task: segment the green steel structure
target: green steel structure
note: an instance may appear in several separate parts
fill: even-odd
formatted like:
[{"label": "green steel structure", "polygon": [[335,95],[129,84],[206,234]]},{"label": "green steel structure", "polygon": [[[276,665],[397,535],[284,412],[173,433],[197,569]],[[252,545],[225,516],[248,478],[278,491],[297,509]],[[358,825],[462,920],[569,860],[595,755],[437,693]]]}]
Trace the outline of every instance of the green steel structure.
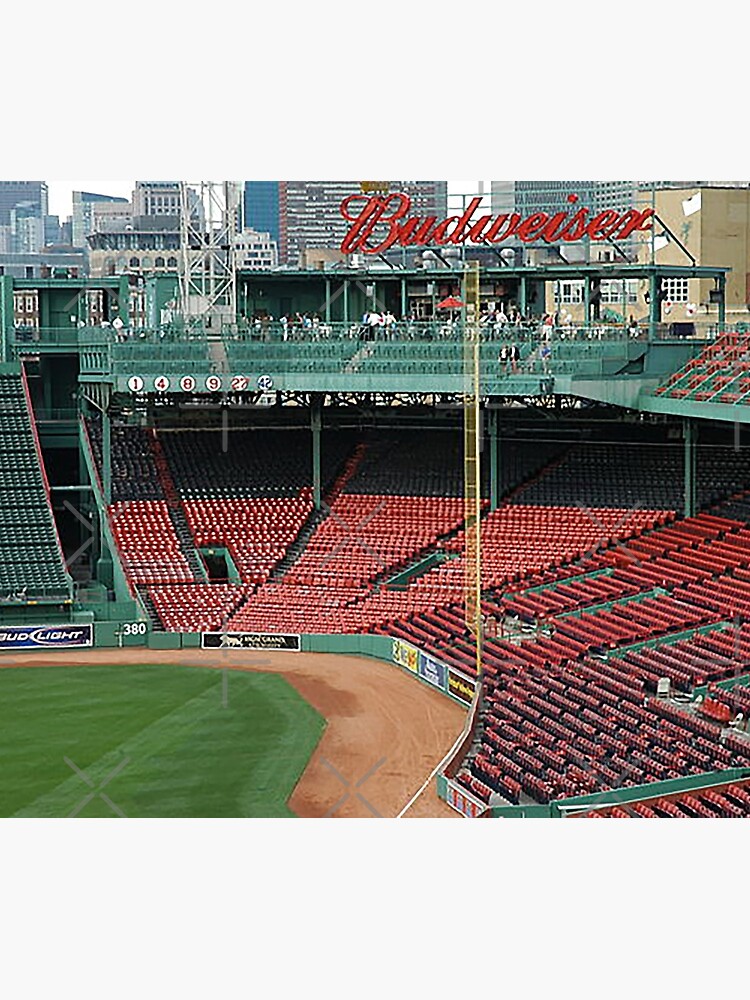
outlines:
[{"label": "green steel structure", "polygon": [[[395,421],[406,406],[434,409],[460,407],[464,386],[464,333],[459,312],[437,308],[444,297],[464,294],[463,272],[452,268],[388,268],[377,270],[333,269],[326,271],[239,272],[236,322],[186,326],[176,313],[177,289],[175,276],[72,278],[61,272],[43,280],[0,276],[0,363],[23,367],[35,385],[35,415],[45,447],[76,449],[80,482],[65,484],[97,527],[94,553],[100,582],[124,596],[100,508],[111,500],[110,414],[146,423],[162,408],[192,406],[226,412],[227,407],[293,407],[310,429],[314,505],[321,505],[320,459],[321,433],[329,407],[365,404],[389,411]],[[750,408],[658,396],[655,389],[692,359],[724,329],[726,268],[590,262],[578,264],[483,267],[478,280],[480,305],[502,298],[515,303],[528,320],[518,325],[480,325],[479,376],[481,405],[487,414],[491,506],[497,506],[502,446],[502,412],[517,405],[557,411],[595,406],[683,419],[685,448],[685,512],[695,510],[695,444],[701,417],[750,423]],[[689,331],[662,322],[662,280],[675,277],[696,277],[714,280],[716,312]],[[603,322],[600,291],[603,280],[635,278],[649,286],[649,316],[641,317],[637,331]],[[548,285],[567,279],[584,280],[586,323],[542,327]],[[93,483],[86,443],[80,439],[80,416],[92,408],[102,413],[102,482]],[[21,297],[37,304],[34,325],[20,327],[18,304]],[[499,360],[502,347],[512,343],[519,347],[520,363],[513,372]],[[372,329],[364,318],[373,311],[392,314],[393,323]]]}]

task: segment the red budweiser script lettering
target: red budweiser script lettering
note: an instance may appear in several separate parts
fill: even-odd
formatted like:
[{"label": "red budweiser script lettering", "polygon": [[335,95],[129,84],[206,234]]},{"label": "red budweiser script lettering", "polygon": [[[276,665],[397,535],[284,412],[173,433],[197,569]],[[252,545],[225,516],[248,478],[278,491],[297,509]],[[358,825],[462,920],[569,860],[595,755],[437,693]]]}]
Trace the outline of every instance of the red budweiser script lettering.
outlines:
[{"label": "red budweiser script lettering", "polygon": [[[516,213],[474,218],[482,200],[478,197],[471,200],[462,214],[439,220],[436,216],[418,217],[409,215],[412,200],[404,193],[392,193],[385,196],[352,195],[341,201],[340,212],[351,225],[340,247],[344,253],[362,252],[368,254],[381,253],[394,246],[457,245],[463,243],[500,243],[512,237],[526,243],[542,240],[551,243],[560,241],[575,242],[588,236],[592,240],[623,240],[635,232],[651,230],[653,210],[604,211],[592,216],[588,208],[581,206],[571,213],[562,211],[552,214],[537,212],[525,217]],[[568,195],[568,202],[574,207],[578,201],[578,195]]]}]

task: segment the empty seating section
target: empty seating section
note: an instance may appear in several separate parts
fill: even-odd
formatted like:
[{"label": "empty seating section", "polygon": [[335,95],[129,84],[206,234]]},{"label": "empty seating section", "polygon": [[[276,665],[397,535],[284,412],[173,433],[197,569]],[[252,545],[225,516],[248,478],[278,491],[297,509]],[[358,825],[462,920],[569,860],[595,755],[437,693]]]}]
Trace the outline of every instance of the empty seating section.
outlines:
[{"label": "empty seating section", "polygon": [[[136,499],[147,500],[164,499],[164,493],[154,460],[149,431],[138,427],[113,423],[111,427],[111,494],[113,502]],[[98,471],[101,477],[102,457],[102,438],[101,419],[87,418],[88,434]]]},{"label": "empty seating section", "polygon": [[702,350],[698,356],[690,360],[656,389],[654,394],[673,398],[736,404],[747,404],[750,393],[750,333],[729,332],[722,335]]},{"label": "empty seating section", "polygon": [[[517,503],[568,506],[576,505],[594,510],[601,507],[646,508],[676,511],[682,507],[684,500],[684,460],[683,443],[677,440],[674,444],[617,441],[607,444],[594,442],[574,445],[561,460],[540,477],[518,492],[513,501]],[[698,506],[702,508],[745,486],[750,486],[750,464],[745,451],[726,445],[705,441],[697,445],[696,490]]]},{"label": "empty seating section", "polygon": [[266,628],[289,629],[292,616],[303,631],[348,632],[366,631],[373,622],[374,609],[365,602],[372,597],[393,593],[394,601],[385,600],[386,607],[379,616],[384,619],[398,613],[403,605],[396,592],[382,591],[374,595],[374,580],[395,575],[433,547],[440,537],[457,529],[463,520],[463,501],[460,497],[355,495],[343,493],[331,504],[331,511],[313,534],[300,558],[283,576],[281,584],[268,585],[250,598],[233,620],[233,627],[259,628],[258,622],[266,621]]},{"label": "empty seating section", "polygon": [[[229,427],[227,431],[159,431],[158,436],[168,462],[174,484],[181,499],[188,500],[219,498],[298,497],[301,489],[312,485],[311,435],[309,431],[249,430]],[[331,484],[351,449],[351,442],[345,433],[323,433],[321,447],[321,477],[324,489]]]},{"label": "empty seating section", "polygon": [[[364,458],[355,474],[347,484],[346,492],[368,494],[426,496],[464,496],[464,473],[463,436],[460,430],[439,430],[426,432],[409,432],[373,436],[368,442]],[[564,446],[546,442],[522,442],[511,439],[502,442],[503,453],[500,465],[499,492],[501,496],[541,469],[564,450]],[[489,465],[485,461],[482,465],[482,494],[489,497]]]},{"label": "empty seating section", "polygon": [[394,574],[434,547],[439,538],[457,529],[463,521],[464,503],[462,498],[362,495],[342,494],[332,505],[330,514],[314,533],[301,557],[284,578],[288,583],[327,586],[365,585],[373,578],[384,573]]},{"label": "empty seating section", "polygon": [[296,537],[313,509],[311,491],[305,487],[298,498],[272,498],[192,500],[184,503],[185,515],[197,548],[226,547],[243,583],[250,584],[264,583]]},{"label": "empty seating section", "polygon": [[148,593],[167,631],[216,631],[223,630],[232,611],[242,599],[245,590],[242,586],[227,584],[196,584],[149,587]]},{"label": "empty seating section", "polygon": [[[723,711],[719,719],[730,719],[741,714],[745,727],[750,716],[750,685],[737,683],[730,690],[719,687],[717,683],[712,681],[708,686],[708,695],[701,708],[705,710],[705,706],[709,702]],[[736,654],[734,649],[727,658],[735,673],[744,675],[742,679],[747,680],[747,674],[750,670],[750,659],[747,643],[749,637],[746,633],[742,638],[742,650]],[[724,637],[735,646],[735,636],[730,632]],[[709,717],[716,718],[718,713],[714,711],[709,713]]]},{"label": "empty seating section", "polygon": [[515,499],[515,503],[597,508],[606,507],[625,509],[635,506],[673,511],[679,509],[682,501],[682,447],[665,444],[641,444],[619,441],[611,444],[591,442],[573,445],[563,458],[544,475],[519,492]]},{"label": "empty seating section", "polygon": [[586,817],[620,818],[750,818],[750,783],[733,783],[713,788],[699,789],[681,794],[631,803],[626,805],[587,813]]},{"label": "empty seating section", "polygon": [[[596,509],[596,513],[578,508],[523,506],[512,504],[490,513],[482,520],[482,563],[483,585],[489,588],[502,586],[520,575],[532,574],[585,556],[614,539],[626,539],[667,520],[670,514],[651,510]],[[413,588],[416,593],[433,593],[436,604],[459,599],[463,590],[465,536],[462,532],[440,545],[449,553],[455,553],[456,557],[434,569],[414,582]]]},{"label": "empty seating section", "polygon": [[537,803],[736,767],[750,768],[750,740],[721,741],[721,727],[658,699],[644,700],[643,691],[625,681],[617,666],[589,660],[550,672],[498,659],[494,673],[488,672],[485,686],[486,706],[478,743],[465,762],[464,772],[477,779],[504,801],[518,802],[521,793]]},{"label": "empty seating section", "polygon": [[[112,427],[113,504],[110,509],[110,519],[126,573],[134,585],[174,584],[174,607],[170,608],[170,586],[158,590],[153,602],[165,627],[201,630],[205,612],[227,617],[237,606],[236,593],[219,585],[209,601],[210,585],[203,583],[192,548],[225,547],[247,591],[267,580],[301,530],[312,511],[310,436],[295,431],[254,433],[247,430],[156,432],[127,427]],[[322,472],[324,482],[330,487],[348,455],[346,434],[326,439]],[[101,466],[101,427],[95,419],[89,423],[89,432],[96,458]],[[186,584],[191,581],[204,588],[196,590],[196,613],[191,627]],[[183,512],[192,537],[178,534]],[[170,497],[165,497],[165,481],[169,481]]]},{"label": "empty seating section", "polygon": [[110,526],[121,557],[124,570],[131,584],[144,585],[193,582],[195,578],[174,527],[166,501],[133,500],[116,502],[109,507]]},{"label": "empty seating section", "polygon": [[30,600],[64,601],[72,598],[72,582],[66,570],[54,520],[47,493],[22,377],[20,373],[0,374],[0,447],[2,458],[0,465],[0,601],[23,602]]}]

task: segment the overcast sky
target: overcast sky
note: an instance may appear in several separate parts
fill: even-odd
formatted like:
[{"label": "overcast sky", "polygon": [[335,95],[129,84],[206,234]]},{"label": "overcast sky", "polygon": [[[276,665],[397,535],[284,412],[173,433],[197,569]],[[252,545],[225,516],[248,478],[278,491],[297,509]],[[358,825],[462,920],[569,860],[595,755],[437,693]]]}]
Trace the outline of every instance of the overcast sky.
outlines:
[{"label": "overcast sky", "polygon": [[113,195],[111,196],[130,198],[134,187],[133,181],[79,180],[53,181],[48,182],[49,196],[49,213],[64,218],[72,214],[72,191],[77,190]]},{"label": "overcast sky", "polygon": [[[98,180],[70,180],[68,181],[48,181],[50,214],[57,215],[63,219],[72,214],[72,191],[77,190],[130,198],[135,185],[134,181]],[[490,182],[466,181],[449,181],[449,191],[451,198],[451,209],[458,210],[461,206],[459,196],[463,193],[475,194],[480,183],[485,184],[485,190],[489,192]]]}]

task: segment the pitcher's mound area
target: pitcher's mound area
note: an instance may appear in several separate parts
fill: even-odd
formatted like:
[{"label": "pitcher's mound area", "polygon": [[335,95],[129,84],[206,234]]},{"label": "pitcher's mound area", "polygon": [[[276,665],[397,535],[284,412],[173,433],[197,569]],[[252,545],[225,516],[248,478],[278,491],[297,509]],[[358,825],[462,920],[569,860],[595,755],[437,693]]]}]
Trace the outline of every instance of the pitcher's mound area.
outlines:
[{"label": "pitcher's mound area", "polygon": [[[394,817],[403,810],[453,744],[466,716],[461,707],[393,666],[376,660],[336,655],[237,651],[151,651],[131,649],[0,657],[0,665],[13,668],[0,672],[0,752],[4,763],[0,779],[0,815],[55,816],[213,816]],[[436,796],[434,779],[406,812],[406,816],[456,816]]]}]

